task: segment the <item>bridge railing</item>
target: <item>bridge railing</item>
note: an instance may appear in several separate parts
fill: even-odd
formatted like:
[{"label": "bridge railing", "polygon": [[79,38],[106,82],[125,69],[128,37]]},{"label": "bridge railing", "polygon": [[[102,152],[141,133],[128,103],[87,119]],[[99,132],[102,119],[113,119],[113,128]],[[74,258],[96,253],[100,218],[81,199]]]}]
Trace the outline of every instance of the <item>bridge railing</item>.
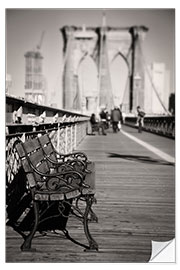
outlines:
[{"label": "bridge railing", "polygon": [[[175,117],[173,116],[146,116],[144,119],[144,124],[143,129],[146,131],[154,133],[171,138],[175,139]],[[126,116],[128,117],[125,117],[125,124],[132,127],[137,127],[136,123],[137,121],[137,117],[133,116],[135,117]]]},{"label": "bridge railing", "polygon": [[14,148],[14,144],[17,139],[24,141],[31,137],[41,136],[42,133],[48,132],[54,146],[57,151],[63,154],[69,153],[76,149],[80,142],[81,142],[88,132],[89,124],[89,117],[85,115],[78,113],[50,107],[44,105],[40,105],[35,103],[29,102],[22,98],[19,98],[7,95],[6,98],[6,162],[7,182],[12,181],[15,175],[19,170],[21,166],[19,158]]}]

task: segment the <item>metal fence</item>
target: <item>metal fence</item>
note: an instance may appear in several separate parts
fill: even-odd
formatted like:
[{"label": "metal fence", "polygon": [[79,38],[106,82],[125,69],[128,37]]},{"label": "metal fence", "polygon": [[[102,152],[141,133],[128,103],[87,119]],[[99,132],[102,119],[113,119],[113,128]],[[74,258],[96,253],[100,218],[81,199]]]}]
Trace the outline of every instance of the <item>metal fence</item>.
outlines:
[{"label": "metal fence", "polygon": [[[173,116],[158,116],[150,117],[148,116],[144,118],[144,122],[143,129],[146,131],[154,133],[171,138],[175,139],[175,117]],[[125,124],[130,126],[133,127],[137,127],[136,123],[137,119],[136,117],[126,117],[125,120]]]}]

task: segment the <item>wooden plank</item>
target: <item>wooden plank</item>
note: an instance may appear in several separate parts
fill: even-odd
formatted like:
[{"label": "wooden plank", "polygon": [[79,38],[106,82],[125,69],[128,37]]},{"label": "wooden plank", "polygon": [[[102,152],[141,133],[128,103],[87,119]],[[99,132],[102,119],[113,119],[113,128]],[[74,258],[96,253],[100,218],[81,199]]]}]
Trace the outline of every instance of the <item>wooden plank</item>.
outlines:
[{"label": "wooden plank", "polygon": [[21,143],[17,144],[15,147],[17,150],[20,157],[24,157],[26,155],[23,147]]},{"label": "wooden plank", "polygon": [[39,148],[39,146],[40,148],[39,143],[37,138],[33,139],[30,139],[26,141],[25,140],[24,147],[27,153],[29,153]]},{"label": "wooden plank", "polygon": [[54,149],[53,149],[51,144],[48,144],[48,145],[43,148],[43,149],[45,153],[48,157],[50,156],[53,160],[57,160],[56,155],[54,153]]},{"label": "wooden plank", "polygon": [[29,157],[30,160],[34,167],[35,166],[36,168],[36,165],[44,160],[44,154],[42,149],[38,149],[37,151],[32,153]]}]

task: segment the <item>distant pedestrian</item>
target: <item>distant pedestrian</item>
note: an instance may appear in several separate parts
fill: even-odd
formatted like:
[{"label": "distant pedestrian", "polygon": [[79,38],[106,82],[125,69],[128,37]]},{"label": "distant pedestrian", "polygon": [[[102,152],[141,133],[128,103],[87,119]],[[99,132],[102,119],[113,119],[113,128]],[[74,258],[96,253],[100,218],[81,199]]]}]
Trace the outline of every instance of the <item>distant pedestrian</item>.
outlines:
[{"label": "distant pedestrian", "polygon": [[94,132],[97,131],[98,131],[99,134],[99,124],[94,113],[93,113],[90,118],[90,120],[92,132],[92,133],[90,134],[95,135]]},{"label": "distant pedestrian", "polygon": [[111,116],[110,115],[108,111],[107,110],[105,111],[106,115],[106,123],[105,128],[108,129],[110,125]]},{"label": "distant pedestrian", "polygon": [[120,122],[121,118],[120,109],[117,107],[116,107],[112,110],[111,114],[111,118],[113,131],[115,134],[118,130],[118,123]]},{"label": "distant pedestrian", "polygon": [[104,108],[103,106],[99,115],[100,117],[100,127],[102,131],[103,136],[104,135],[107,135],[105,131],[107,124],[106,126],[107,120],[107,114],[105,106]]},{"label": "distant pedestrian", "polygon": [[122,127],[123,121],[123,117],[121,109],[121,105],[118,109],[120,114],[120,119],[118,123],[118,131],[120,131]]},{"label": "distant pedestrian", "polygon": [[145,113],[141,108],[140,106],[137,106],[137,117],[138,131],[140,133],[142,133],[142,128],[144,124],[144,119]]}]

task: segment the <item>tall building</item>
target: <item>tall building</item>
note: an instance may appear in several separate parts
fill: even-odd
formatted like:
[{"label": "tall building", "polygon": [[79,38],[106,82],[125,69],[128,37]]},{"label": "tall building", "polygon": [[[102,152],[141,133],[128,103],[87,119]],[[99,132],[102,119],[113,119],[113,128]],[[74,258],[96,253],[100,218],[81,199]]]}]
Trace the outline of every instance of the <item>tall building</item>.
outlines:
[{"label": "tall building", "polygon": [[164,63],[153,63],[147,67],[148,72],[145,73],[145,91],[144,108],[146,112],[146,113],[153,114],[162,114],[166,113],[166,110],[168,110],[168,106],[170,90],[170,71],[166,69],[166,67]]},{"label": "tall building", "polygon": [[12,79],[11,75],[7,73],[6,76],[6,94],[9,94],[10,90],[12,86]]},{"label": "tall building", "polygon": [[44,78],[42,72],[42,63],[43,57],[40,52],[36,51],[28,51],[25,55],[25,98],[31,102],[35,102],[39,104],[45,104],[45,87]]}]

